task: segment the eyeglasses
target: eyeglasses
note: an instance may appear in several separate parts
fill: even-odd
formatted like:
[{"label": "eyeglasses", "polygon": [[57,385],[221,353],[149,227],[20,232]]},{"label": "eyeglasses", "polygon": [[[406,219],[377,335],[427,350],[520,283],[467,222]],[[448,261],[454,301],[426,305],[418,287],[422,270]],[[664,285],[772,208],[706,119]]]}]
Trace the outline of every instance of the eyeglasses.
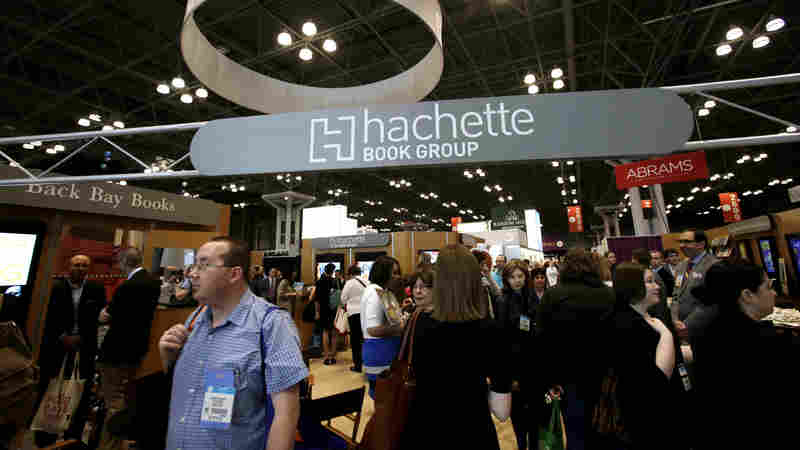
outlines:
[{"label": "eyeglasses", "polygon": [[234,266],[222,265],[212,264],[205,262],[199,262],[201,263],[196,263],[190,270],[190,272],[199,272],[197,273],[203,272],[210,267],[222,268],[225,267],[237,267],[239,266]]}]

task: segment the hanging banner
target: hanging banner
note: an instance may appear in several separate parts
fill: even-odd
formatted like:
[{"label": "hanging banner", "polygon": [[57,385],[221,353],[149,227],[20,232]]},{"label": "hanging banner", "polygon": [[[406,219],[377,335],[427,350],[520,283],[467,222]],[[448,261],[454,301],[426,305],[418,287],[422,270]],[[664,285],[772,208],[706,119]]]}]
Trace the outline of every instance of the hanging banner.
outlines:
[{"label": "hanging banner", "polygon": [[567,213],[569,225],[569,231],[572,233],[579,233],[584,231],[581,206],[568,206],[567,209]]},{"label": "hanging banner", "polygon": [[719,197],[725,223],[738,222],[742,220],[742,215],[740,203],[737,193],[720,193]]},{"label": "hanging banner", "polygon": [[359,108],[326,110],[213,120],[198,130],[191,143],[191,163],[203,176],[223,175],[425,166],[430,165],[606,157],[630,158],[669,153],[683,146],[692,132],[693,122],[691,109],[676,93],[654,88],[540,95],[527,95],[426,102],[402,105],[376,105]]},{"label": "hanging banner", "polygon": [[633,163],[615,166],[615,173],[618,190],[623,190],[633,187],[649,185],[688,181],[709,178],[709,173],[705,153],[701,152],[686,153],[674,155],[663,158],[645,160]]},{"label": "hanging banner", "polygon": [[652,200],[642,200],[641,203],[642,208],[647,209],[652,209],[653,205],[653,204]]},{"label": "hanging banner", "polygon": [[462,222],[462,218],[460,217],[452,217],[451,220],[452,231],[455,232],[459,231],[458,230],[458,225]]}]

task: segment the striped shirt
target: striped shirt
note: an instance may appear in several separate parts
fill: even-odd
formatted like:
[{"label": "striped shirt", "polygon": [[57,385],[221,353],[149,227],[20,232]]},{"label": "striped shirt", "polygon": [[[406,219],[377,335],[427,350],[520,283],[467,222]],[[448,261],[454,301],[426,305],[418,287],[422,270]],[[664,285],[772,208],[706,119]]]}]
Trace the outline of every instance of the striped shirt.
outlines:
[{"label": "striped shirt", "polygon": [[[227,449],[261,450],[265,448],[274,413],[270,395],[290,388],[308,376],[309,372],[303,361],[297,331],[287,312],[257,297],[248,288],[239,304],[222,325],[213,328],[211,307],[200,313],[175,365],[166,449],[173,450]],[[228,430],[204,428],[200,421],[204,396],[205,376],[207,368],[233,370],[236,393],[231,424]],[[194,314],[185,321],[187,328]]]}]

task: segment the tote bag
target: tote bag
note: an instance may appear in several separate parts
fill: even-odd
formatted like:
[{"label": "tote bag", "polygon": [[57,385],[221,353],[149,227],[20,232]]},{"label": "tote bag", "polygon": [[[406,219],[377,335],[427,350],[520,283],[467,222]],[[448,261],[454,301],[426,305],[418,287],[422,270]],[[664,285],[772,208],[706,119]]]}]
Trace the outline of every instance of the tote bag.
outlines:
[{"label": "tote bag", "polygon": [[50,383],[31,426],[32,431],[41,431],[53,434],[61,434],[67,430],[78,407],[84,388],[85,380],[79,379],[79,354],[76,354],[73,371],[69,379],[64,380],[64,374],[67,356],[65,355],[60,372],[57,377],[53,378]]},{"label": "tote bag", "polygon": [[336,330],[341,334],[347,334],[349,331],[349,326],[347,314],[344,308],[339,307],[341,308],[337,308],[337,311],[334,323]]}]

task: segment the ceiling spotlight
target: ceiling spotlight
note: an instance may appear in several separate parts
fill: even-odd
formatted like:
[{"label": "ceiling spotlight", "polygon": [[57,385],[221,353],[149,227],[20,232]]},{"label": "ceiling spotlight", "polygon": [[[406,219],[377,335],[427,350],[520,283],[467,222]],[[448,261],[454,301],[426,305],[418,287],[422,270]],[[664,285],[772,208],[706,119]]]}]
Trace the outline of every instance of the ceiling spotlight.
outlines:
[{"label": "ceiling spotlight", "polygon": [[116,128],[122,129],[126,127],[125,126],[124,122],[118,120],[113,122],[113,126]]},{"label": "ceiling spotlight", "polygon": [[710,110],[706,108],[700,108],[697,113],[699,117],[704,117],[709,115],[710,114]]},{"label": "ceiling spotlight", "polygon": [[738,39],[744,35],[742,28],[738,27],[734,27],[730,29],[729,29],[727,33],[726,34],[726,40],[731,41]]},{"label": "ceiling spotlight", "polygon": [[753,195],[759,195],[763,193],[763,190],[757,190],[753,192]]},{"label": "ceiling spotlight", "polygon": [[99,114],[93,113],[88,116],[90,120],[97,122],[99,122],[101,121],[101,117]]},{"label": "ceiling spotlight", "polygon": [[734,176],[734,174],[732,173],[728,173],[727,176],[729,178],[733,178]]},{"label": "ceiling spotlight", "polygon": [[180,77],[176,77],[172,79],[171,83],[173,87],[177,89],[181,89],[185,88],[186,84],[184,80]]},{"label": "ceiling spotlight", "polygon": [[564,182],[564,181],[563,177],[557,177],[557,179],[556,180],[558,184],[563,184]]},{"label": "ceiling spotlight", "polygon": [[505,201],[506,200],[502,197],[499,197],[498,200],[499,202],[504,203]]},{"label": "ceiling spotlight", "polygon": [[683,197],[679,197],[677,200],[677,202],[682,202],[686,199]]},{"label": "ceiling spotlight", "polygon": [[313,57],[313,53],[309,48],[305,47],[299,51],[299,58],[304,61],[308,61],[312,59]]},{"label": "ceiling spotlight", "polygon": [[536,82],[536,78],[534,74],[530,73],[529,73],[525,75],[524,79],[524,83],[528,85],[531,85],[535,83]]},{"label": "ceiling spotlight", "polygon": [[567,160],[567,165],[570,166],[574,165],[574,161],[570,160],[568,162]]},{"label": "ceiling spotlight", "polygon": [[115,128],[110,125],[104,125],[102,128],[103,131],[110,131],[115,130],[113,129]]},{"label": "ceiling spotlight", "polygon": [[157,86],[157,92],[161,94],[169,94],[170,92],[169,84],[168,86],[166,83],[162,83]]},{"label": "ceiling spotlight", "polygon": [[698,187],[696,187],[691,190],[691,193],[696,193],[700,191],[700,188]]},{"label": "ceiling spotlight", "polygon": [[690,201],[689,202],[693,201],[695,197],[694,196],[690,196],[686,198],[686,201]]},{"label": "ceiling spotlight", "polygon": [[552,163],[551,163],[553,167],[559,167],[560,163],[557,161],[552,161]]},{"label": "ceiling spotlight", "polygon": [[576,189],[572,189],[571,191],[572,195],[577,195],[577,191]]},{"label": "ceiling spotlight", "polygon": [[563,75],[563,71],[561,68],[555,67],[557,68],[553,68],[551,72],[551,77],[554,79],[558,79],[562,77]]},{"label": "ceiling spotlight", "polygon": [[296,176],[295,175],[295,179],[296,181],[300,181],[302,180],[302,176],[298,176],[300,175]]},{"label": "ceiling spotlight", "polygon": [[78,120],[78,124],[83,127],[89,127],[91,124],[90,120],[86,118],[81,118]]},{"label": "ceiling spotlight", "polygon": [[512,201],[513,199],[514,198],[510,195],[508,195],[507,198],[508,201]]},{"label": "ceiling spotlight", "polygon": [[576,181],[576,177],[574,175],[570,175],[569,177],[569,181],[572,183],[575,183]]},{"label": "ceiling spotlight", "polygon": [[742,196],[748,196],[752,194],[752,191],[748,191],[750,190],[743,192]]},{"label": "ceiling spotlight", "polygon": [[309,21],[302,25],[302,31],[305,35],[310,37],[314,36],[317,32],[317,28],[315,24],[313,22]]},{"label": "ceiling spotlight", "polygon": [[119,183],[119,185],[125,186],[127,185],[127,181],[125,180],[121,180]]},{"label": "ceiling spotlight", "polygon": [[789,133],[793,133],[797,132],[797,127],[793,126],[789,126],[786,128],[786,132]]},{"label": "ceiling spotlight", "polygon": [[184,104],[189,104],[193,102],[193,97],[189,94],[182,94],[180,98],[181,102],[186,103]]},{"label": "ceiling spotlight", "polygon": [[200,87],[202,88],[198,88],[195,92],[195,95],[199,98],[207,98],[208,96],[208,91],[204,88]]},{"label": "ceiling spotlight", "polygon": [[533,95],[537,94],[540,90],[540,89],[537,85],[533,84],[528,87],[528,93],[532,95]]},{"label": "ceiling spotlight", "polygon": [[188,186],[188,182],[184,181],[183,180],[182,185],[183,187],[187,187]]},{"label": "ceiling spotlight", "polygon": [[785,26],[785,22],[783,18],[775,17],[768,21],[766,25],[766,31],[771,32],[777,31],[781,29]]},{"label": "ceiling spotlight", "polygon": [[57,152],[60,152],[65,150],[65,148],[63,145],[59,144],[58,144],[53,147]]},{"label": "ceiling spotlight", "polygon": [[553,88],[557,90],[559,90],[565,87],[565,85],[564,81],[560,79],[556,79],[553,83]]},{"label": "ceiling spotlight", "polygon": [[562,190],[561,193],[562,196],[566,196],[567,195],[567,191],[566,190]]},{"label": "ceiling spotlight", "polygon": [[32,144],[30,143],[26,143],[21,146],[25,149],[26,149],[30,150],[35,148],[36,147]]},{"label": "ceiling spotlight", "polygon": [[494,189],[499,192],[500,191],[502,191],[502,187],[500,185],[496,185],[495,184]]},{"label": "ceiling spotlight", "polygon": [[725,56],[731,53],[732,51],[732,47],[728,44],[721,44],[723,45],[719,45],[716,49],[716,54],[719,56]]},{"label": "ceiling spotlight", "polygon": [[713,100],[709,100],[704,103],[704,107],[708,109],[714,108],[716,106],[716,102]]},{"label": "ceiling spotlight", "polygon": [[573,204],[578,204],[578,200],[577,199],[573,199]]},{"label": "ceiling spotlight", "polygon": [[711,187],[707,186],[702,189],[702,192],[707,192],[711,190]]},{"label": "ceiling spotlight", "polygon": [[326,39],[323,43],[323,49],[327,52],[331,53],[336,51],[337,49],[337,45],[335,41],[331,39]]},{"label": "ceiling spotlight", "polygon": [[491,187],[487,185],[488,186],[484,186],[484,191],[488,192],[492,192],[492,188]]},{"label": "ceiling spotlight", "polygon": [[278,43],[283,46],[288,46],[292,44],[292,39],[291,35],[287,32],[284,31],[279,34],[277,38]]},{"label": "ceiling spotlight", "polygon": [[47,148],[46,151],[47,154],[55,154],[58,152],[53,148]]},{"label": "ceiling spotlight", "polygon": [[744,155],[740,158],[744,161],[747,161],[751,159],[752,158],[748,155]]},{"label": "ceiling spotlight", "polygon": [[756,49],[762,48],[770,44],[770,38],[765,35],[761,35],[763,36],[759,36],[752,41],[752,46],[755,50]]},{"label": "ceiling spotlight", "polygon": [[769,184],[769,186],[773,186],[779,184],[780,184],[780,180],[776,179],[773,179]]},{"label": "ceiling spotlight", "polygon": [[789,184],[793,182],[793,179],[791,178],[789,178],[782,181],[781,182],[782,185]]}]

